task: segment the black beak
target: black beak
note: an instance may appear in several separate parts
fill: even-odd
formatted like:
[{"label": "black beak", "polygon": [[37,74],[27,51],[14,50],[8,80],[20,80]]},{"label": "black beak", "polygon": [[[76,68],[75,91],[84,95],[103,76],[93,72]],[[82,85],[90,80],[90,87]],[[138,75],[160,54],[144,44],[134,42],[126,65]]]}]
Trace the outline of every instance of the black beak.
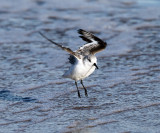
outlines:
[{"label": "black beak", "polygon": [[96,63],[92,64],[98,69],[99,69]]}]

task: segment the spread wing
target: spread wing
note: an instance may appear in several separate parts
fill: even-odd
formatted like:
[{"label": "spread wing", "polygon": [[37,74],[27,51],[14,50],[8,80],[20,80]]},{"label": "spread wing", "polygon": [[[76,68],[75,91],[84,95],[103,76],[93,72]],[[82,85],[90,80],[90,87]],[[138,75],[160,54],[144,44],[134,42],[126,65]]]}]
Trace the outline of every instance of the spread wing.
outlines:
[{"label": "spread wing", "polygon": [[75,56],[71,55],[70,55],[68,59],[69,59],[69,63],[74,64],[78,61],[77,60]]},{"label": "spread wing", "polygon": [[62,46],[62,45],[55,42],[48,38],[43,34],[40,32],[39,33],[40,35],[50,42],[54,44],[67,52],[71,55],[72,55],[77,58],[80,59],[80,55],[79,55],[75,52],[73,52],[70,48]]},{"label": "spread wing", "polygon": [[78,33],[82,35],[78,37],[80,37],[85,41],[88,43],[84,45],[79,48],[76,52],[77,53],[82,55],[95,54],[105,49],[107,45],[108,44],[97,37],[93,35],[93,34],[82,29],[80,29],[79,28]]}]

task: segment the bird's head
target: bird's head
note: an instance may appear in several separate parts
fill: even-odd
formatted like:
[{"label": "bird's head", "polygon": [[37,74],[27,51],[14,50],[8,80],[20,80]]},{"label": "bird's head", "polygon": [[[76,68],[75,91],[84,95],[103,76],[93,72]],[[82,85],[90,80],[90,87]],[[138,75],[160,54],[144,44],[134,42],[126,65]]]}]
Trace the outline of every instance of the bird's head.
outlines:
[{"label": "bird's head", "polygon": [[94,66],[98,69],[97,62],[97,58],[93,55],[87,55],[89,56],[85,56],[84,59],[84,64],[91,67]]}]

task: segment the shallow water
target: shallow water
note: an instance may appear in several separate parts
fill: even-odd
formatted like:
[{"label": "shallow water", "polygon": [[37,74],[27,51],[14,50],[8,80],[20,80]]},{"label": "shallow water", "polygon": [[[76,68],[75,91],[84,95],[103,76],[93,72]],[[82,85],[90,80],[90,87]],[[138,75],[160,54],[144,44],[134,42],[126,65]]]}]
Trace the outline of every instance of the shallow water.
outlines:
[{"label": "shallow water", "polygon": [[[157,0],[150,0],[146,1],[142,0],[119,0],[113,1],[99,0],[79,0],[75,1],[43,0],[8,0],[1,0],[0,9],[0,90],[0,132],[5,133],[18,133],[22,132],[29,133],[104,133],[160,133],[160,38],[160,2]],[[89,98],[85,97],[83,89],[79,89],[83,98],[78,98],[75,85],[73,81],[68,79],[63,79],[61,76],[69,66],[66,53],[48,42],[39,35],[38,31],[42,32],[55,41],[63,43],[63,45],[68,46],[74,50],[81,46],[84,42],[79,38],[76,30],[80,28],[91,31],[108,43],[107,49],[102,52],[97,54],[99,69],[95,71],[92,75],[83,81],[88,91]]]}]

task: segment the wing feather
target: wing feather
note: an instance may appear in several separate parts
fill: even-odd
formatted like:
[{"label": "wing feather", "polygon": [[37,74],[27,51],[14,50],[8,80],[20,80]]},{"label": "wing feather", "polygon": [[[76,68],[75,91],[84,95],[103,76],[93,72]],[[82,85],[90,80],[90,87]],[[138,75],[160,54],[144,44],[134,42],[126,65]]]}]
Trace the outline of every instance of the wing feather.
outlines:
[{"label": "wing feather", "polygon": [[77,60],[75,56],[71,55],[70,55],[68,59],[69,59],[69,63],[74,64],[75,64]]},{"label": "wing feather", "polygon": [[48,38],[43,34],[40,32],[39,33],[40,35],[50,42],[54,44],[67,52],[79,59],[80,59],[80,57],[77,53],[72,51],[70,48],[62,46],[62,45],[55,42]]},{"label": "wing feather", "polygon": [[76,52],[82,54],[86,55],[87,53],[87,55],[90,54],[96,54],[96,53],[101,51],[105,49],[107,45],[107,43],[103,41],[99,38],[93,35],[93,34],[82,29],[80,29],[79,28],[78,33],[82,35],[83,36],[80,36],[83,40],[87,42],[88,43],[79,48]]}]

